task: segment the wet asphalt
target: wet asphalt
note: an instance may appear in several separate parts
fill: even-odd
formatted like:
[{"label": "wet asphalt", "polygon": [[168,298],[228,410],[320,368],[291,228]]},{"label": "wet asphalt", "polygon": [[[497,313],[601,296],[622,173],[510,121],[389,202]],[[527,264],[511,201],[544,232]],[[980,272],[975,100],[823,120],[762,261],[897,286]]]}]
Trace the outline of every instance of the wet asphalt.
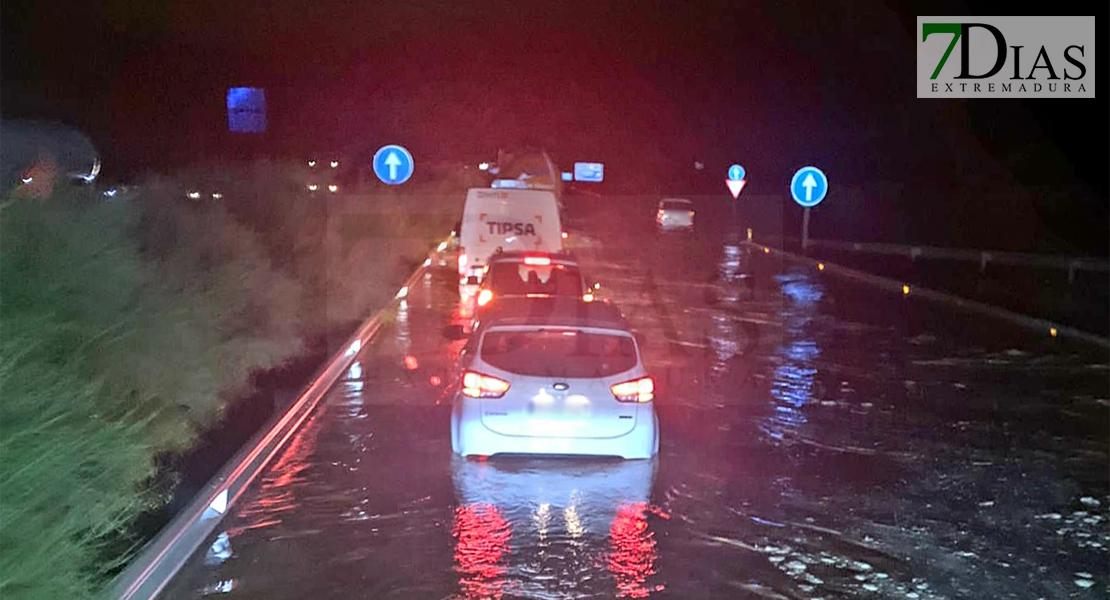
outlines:
[{"label": "wet asphalt", "polygon": [[1104,598],[1109,591],[1110,365],[1106,352],[844,282],[752,250],[743,243],[747,228],[768,229],[760,218],[702,202],[694,234],[659,235],[651,227],[654,198],[568,198],[570,242],[601,289],[646,337],[645,358],[659,385],[661,453],[654,461],[535,459],[459,460],[450,453],[448,422],[459,343],[443,340],[440,329],[460,314],[451,270],[430,270],[308,423],[163,593],[164,598],[539,598]]}]

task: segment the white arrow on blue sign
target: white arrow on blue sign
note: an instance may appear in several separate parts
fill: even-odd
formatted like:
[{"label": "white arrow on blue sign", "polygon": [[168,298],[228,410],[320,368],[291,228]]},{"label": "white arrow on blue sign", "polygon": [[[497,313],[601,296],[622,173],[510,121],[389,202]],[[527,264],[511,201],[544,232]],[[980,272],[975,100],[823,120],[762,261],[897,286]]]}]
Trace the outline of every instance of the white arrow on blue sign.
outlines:
[{"label": "white arrow on blue sign", "polygon": [[410,152],[402,146],[396,145],[385,145],[375,153],[372,164],[375,175],[383,182],[392,185],[404,184],[412,175],[414,168],[414,161]]},{"label": "white arrow on blue sign", "polygon": [[728,179],[730,180],[737,181],[744,180],[746,175],[746,171],[741,165],[737,164],[733,164],[728,171]]},{"label": "white arrow on blue sign", "polygon": [[796,203],[806,208],[814,207],[824,199],[828,191],[828,180],[825,174],[818,168],[811,166],[800,168],[791,179],[790,189],[792,196]]}]

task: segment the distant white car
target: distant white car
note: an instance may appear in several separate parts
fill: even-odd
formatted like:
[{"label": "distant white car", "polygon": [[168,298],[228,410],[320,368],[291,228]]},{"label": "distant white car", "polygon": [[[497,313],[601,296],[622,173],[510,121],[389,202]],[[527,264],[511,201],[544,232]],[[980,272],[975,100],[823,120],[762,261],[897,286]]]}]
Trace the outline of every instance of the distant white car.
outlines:
[{"label": "distant white car", "polygon": [[661,201],[658,206],[656,216],[656,226],[662,230],[687,230],[693,228],[695,213],[692,202],[686,199],[669,198]]},{"label": "distant white car", "polygon": [[[461,386],[453,404],[451,434],[453,452],[463,456],[489,456],[503,454],[586,455],[641,459],[655,457],[659,446],[658,421],[654,407],[655,385],[644,366],[636,338],[619,311],[608,302],[556,298],[505,300],[478,323],[463,352]],[[453,337],[462,338],[461,327]]]}]

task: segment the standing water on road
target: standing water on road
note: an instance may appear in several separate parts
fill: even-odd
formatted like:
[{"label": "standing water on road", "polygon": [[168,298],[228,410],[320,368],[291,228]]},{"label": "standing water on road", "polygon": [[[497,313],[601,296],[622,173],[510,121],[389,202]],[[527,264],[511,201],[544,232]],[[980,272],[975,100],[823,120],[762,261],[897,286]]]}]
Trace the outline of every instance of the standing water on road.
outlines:
[{"label": "standing water on road", "polygon": [[578,229],[582,262],[646,338],[645,359],[659,382],[661,453],[652,461],[521,459],[460,460],[450,454],[448,419],[458,342],[446,343],[439,333],[458,308],[452,273],[433,273],[412,290],[389,327],[362,354],[318,415],[306,426],[167,591],[166,598],[192,598],[231,590],[236,598],[946,598],[1105,598],[1108,583],[1107,472],[1107,356],[851,285],[754,253],[725,228],[643,242],[633,216],[612,208],[615,218],[594,218]]}]

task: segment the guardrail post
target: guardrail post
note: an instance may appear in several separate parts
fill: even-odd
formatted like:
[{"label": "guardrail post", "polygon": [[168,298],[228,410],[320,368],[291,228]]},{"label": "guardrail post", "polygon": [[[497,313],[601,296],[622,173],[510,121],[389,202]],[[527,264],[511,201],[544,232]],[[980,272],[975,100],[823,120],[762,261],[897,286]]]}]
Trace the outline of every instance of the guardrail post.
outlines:
[{"label": "guardrail post", "polygon": [[1078,266],[1077,261],[1072,261],[1068,267],[1068,282],[1071,286],[1074,282],[1076,270]]},{"label": "guardrail post", "polygon": [[991,259],[991,255],[983,251],[980,255],[980,274],[985,273],[987,262]]},{"label": "guardrail post", "polygon": [[920,247],[912,247],[910,255],[911,261],[916,261],[916,258],[920,256],[922,252]]}]

